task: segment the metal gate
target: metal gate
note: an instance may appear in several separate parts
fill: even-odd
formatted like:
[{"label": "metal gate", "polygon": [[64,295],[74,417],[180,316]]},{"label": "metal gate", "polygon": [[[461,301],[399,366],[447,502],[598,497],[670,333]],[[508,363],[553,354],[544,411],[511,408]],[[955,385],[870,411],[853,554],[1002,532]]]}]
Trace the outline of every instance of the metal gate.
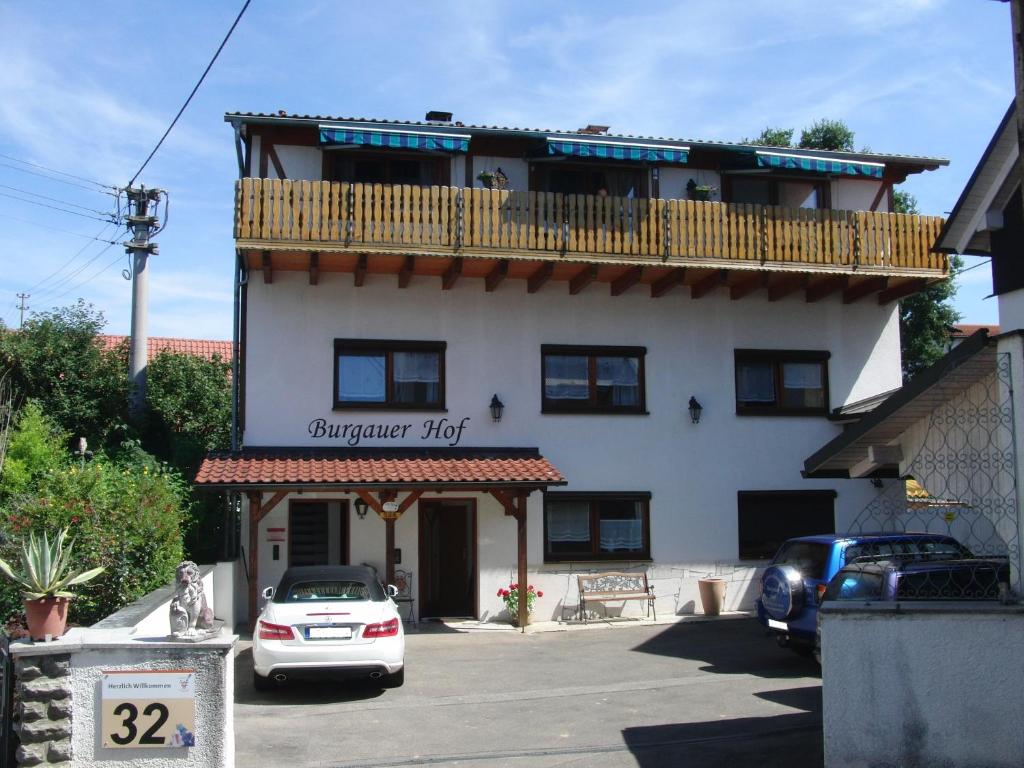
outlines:
[{"label": "metal gate", "polygon": [[903,480],[887,481],[884,488],[850,525],[851,534],[876,531],[920,531],[949,534],[968,546],[975,555],[1009,558],[1014,584],[1020,589],[1022,566],[1018,519],[1018,495],[1016,471],[1016,437],[1014,433],[1014,411],[1009,353],[996,354],[994,372],[936,407],[929,417],[904,432],[904,453],[912,445]]}]

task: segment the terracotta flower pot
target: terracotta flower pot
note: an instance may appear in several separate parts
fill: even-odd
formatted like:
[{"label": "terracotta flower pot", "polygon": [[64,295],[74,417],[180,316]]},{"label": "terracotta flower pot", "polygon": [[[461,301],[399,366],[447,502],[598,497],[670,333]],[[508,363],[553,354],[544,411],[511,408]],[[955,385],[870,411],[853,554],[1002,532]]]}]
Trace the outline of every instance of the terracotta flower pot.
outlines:
[{"label": "terracotta flower pot", "polygon": [[30,635],[33,641],[46,640],[47,634],[53,639],[61,636],[65,632],[67,621],[68,598],[60,597],[52,597],[33,600],[25,600],[26,619]]},{"label": "terracotta flower pot", "polygon": [[699,592],[704,614],[710,616],[716,616],[720,615],[724,606],[726,583],[723,579],[715,578],[706,578],[698,580]]}]

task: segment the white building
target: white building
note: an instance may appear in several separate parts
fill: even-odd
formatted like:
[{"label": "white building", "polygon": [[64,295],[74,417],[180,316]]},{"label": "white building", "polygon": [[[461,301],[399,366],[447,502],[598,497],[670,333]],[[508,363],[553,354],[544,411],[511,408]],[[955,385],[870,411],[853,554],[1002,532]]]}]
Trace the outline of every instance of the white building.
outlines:
[{"label": "white building", "polygon": [[931,251],[941,219],[887,213],[893,184],[946,162],[927,158],[772,148],[611,135],[601,126],[558,132],[465,126],[446,115],[421,123],[234,113],[225,118],[235,129],[239,162],[235,215],[239,342],[237,451],[207,458],[196,483],[244,493],[242,532],[254,611],[257,589],[275,583],[289,564],[369,562],[390,578],[395,568],[407,571],[419,615],[506,618],[497,589],[525,580],[542,591],[534,616],[545,621],[577,614],[576,573],[645,569],[655,590],[659,616],[697,610],[697,579],[710,575],[728,579],[727,608],[749,607],[755,597],[752,576],[782,539],[845,528],[874,497],[872,485],[801,477],[803,459],[840,433],[840,409],[900,387],[898,299],[947,274],[946,256]]}]

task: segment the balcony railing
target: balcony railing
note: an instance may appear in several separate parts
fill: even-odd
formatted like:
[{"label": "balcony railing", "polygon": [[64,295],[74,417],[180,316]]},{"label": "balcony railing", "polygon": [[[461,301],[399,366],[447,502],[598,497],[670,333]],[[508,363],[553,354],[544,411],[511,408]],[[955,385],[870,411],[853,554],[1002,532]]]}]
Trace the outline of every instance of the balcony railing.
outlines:
[{"label": "balcony railing", "polygon": [[247,178],[237,182],[235,232],[239,247],[374,250],[445,255],[474,255],[487,257],[568,258],[628,263],[715,264],[727,267],[731,263],[820,267],[933,276],[947,271],[946,256],[930,251],[944,220],[940,217],[839,210],[790,209],[777,206],[488,190],[484,189],[259,179]]}]

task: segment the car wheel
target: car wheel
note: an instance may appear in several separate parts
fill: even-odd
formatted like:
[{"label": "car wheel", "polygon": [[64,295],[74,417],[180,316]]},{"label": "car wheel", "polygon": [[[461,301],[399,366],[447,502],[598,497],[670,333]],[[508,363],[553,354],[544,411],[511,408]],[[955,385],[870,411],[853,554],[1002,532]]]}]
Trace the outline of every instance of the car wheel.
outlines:
[{"label": "car wheel", "polygon": [[259,692],[267,692],[272,690],[277,687],[277,684],[269,678],[261,675],[254,671],[252,677],[253,688]]},{"label": "car wheel", "polygon": [[383,687],[388,688],[394,688],[401,687],[404,683],[405,669],[404,665],[399,671],[385,676],[382,681]]}]

